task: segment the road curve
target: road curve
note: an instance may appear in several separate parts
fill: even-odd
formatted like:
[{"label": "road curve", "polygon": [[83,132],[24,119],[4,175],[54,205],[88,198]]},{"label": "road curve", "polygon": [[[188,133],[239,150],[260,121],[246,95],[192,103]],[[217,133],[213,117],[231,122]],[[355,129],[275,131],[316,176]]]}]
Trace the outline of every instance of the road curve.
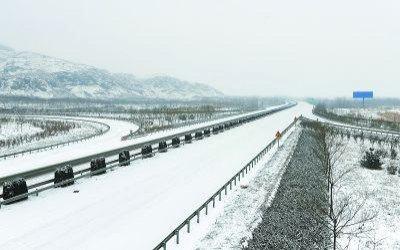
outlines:
[{"label": "road curve", "polygon": [[[53,149],[20,156],[0,161],[0,177],[5,176],[24,171],[27,171],[38,167],[55,163],[73,158],[78,158],[93,154],[99,151],[110,150],[129,144],[129,142],[121,141],[121,137],[128,134],[131,130],[136,131],[139,127],[129,122],[109,119],[91,118],[78,118],[81,120],[94,121],[104,123],[110,126],[110,130],[106,133],[100,136],[78,143],[76,143],[58,148]],[[71,119],[77,119],[77,117],[71,117]]]}]

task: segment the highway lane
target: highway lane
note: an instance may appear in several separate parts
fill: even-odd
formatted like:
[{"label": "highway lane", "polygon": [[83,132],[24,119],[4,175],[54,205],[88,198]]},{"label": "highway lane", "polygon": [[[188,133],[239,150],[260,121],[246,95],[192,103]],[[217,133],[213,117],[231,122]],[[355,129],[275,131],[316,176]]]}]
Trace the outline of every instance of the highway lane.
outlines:
[{"label": "highway lane", "polygon": [[[115,136],[106,140],[95,141],[87,145],[83,145],[80,147],[76,147],[72,150],[67,151],[68,155],[62,153],[62,151],[58,150],[57,154],[52,154],[46,153],[44,158],[33,155],[29,161],[23,162],[18,167],[7,168],[5,163],[3,166],[0,162],[0,167],[5,166],[0,171],[0,180],[11,179],[17,176],[30,177],[37,176],[52,171],[59,166],[68,164],[74,166],[88,162],[93,158],[104,156],[107,157],[117,154],[122,150],[131,150],[134,148],[141,147],[151,142],[158,142],[161,138],[174,136],[179,133],[182,135],[190,131],[241,118],[260,114],[285,106],[281,105],[282,106],[270,107],[265,110],[252,112],[245,114],[224,118],[189,126],[152,134],[151,135],[127,141],[120,141],[121,136]],[[12,166],[10,163],[8,166]]]},{"label": "highway lane", "polygon": [[203,140],[172,150],[165,154],[158,154],[152,158],[134,162],[131,166],[120,168],[107,174],[78,181],[75,185],[62,189],[52,190],[39,194],[39,197],[31,197],[26,201],[2,207],[0,211],[0,220],[5,225],[13,225],[0,228],[0,249],[97,249],[101,248],[126,249],[151,249],[196,208],[201,204],[273,139],[277,130],[282,130],[293,121],[294,117],[311,112],[311,105],[300,103],[294,107]]}]

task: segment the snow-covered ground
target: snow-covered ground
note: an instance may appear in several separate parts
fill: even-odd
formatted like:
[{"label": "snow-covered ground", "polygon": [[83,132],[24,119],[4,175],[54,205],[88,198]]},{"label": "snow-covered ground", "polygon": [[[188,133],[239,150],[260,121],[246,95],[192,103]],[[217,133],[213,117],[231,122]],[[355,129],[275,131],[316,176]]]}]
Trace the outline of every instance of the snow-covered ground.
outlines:
[{"label": "snow-covered ground", "polygon": [[[394,175],[389,175],[385,169],[388,163],[388,158],[384,159],[385,163],[382,170],[371,170],[360,167],[360,161],[365,151],[371,146],[377,149],[385,149],[388,153],[390,146],[383,146],[373,145],[367,140],[363,143],[355,141],[352,139],[346,143],[346,149],[344,154],[337,166],[352,170],[345,177],[340,186],[340,191],[337,199],[339,200],[343,197],[350,196],[355,203],[361,203],[366,196],[366,202],[362,209],[360,214],[377,213],[377,216],[370,222],[365,224],[365,227],[372,230],[368,232],[352,239],[349,249],[400,249],[400,177],[398,174]],[[348,239],[344,236],[340,241],[343,247],[348,244]],[[400,166],[399,159],[396,164],[399,169]]]},{"label": "snow-covered ground", "polygon": [[[400,111],[400,107],[383,107],[379,108],[362,108],[358,109],[354,108],[340,108],[332,109],[333,112],[339,115],[351,115],[353,116],[366,118],[373,119],[380,119],[399,122]],[[396,117],[390,117],[394,115],[396,115]]]},{"label": "snow-covered ground", "polygon": [[[0,160],[0,176],[5,176],[16,173],[26,171],[32,169],[57,163],[57,162],[69,160],[73,158],[78,158],[99,152],[108,150],[128,144],[130,142],[122,142],[121,137],[130,133],[130,131],[135,131],[139,128],[137,126],[129,122],[108,119],[82,118],[81,119],[91,122],[97,122],[104,123],[110,126],[110,130],[106,133],[100,136],[92,138],[88,140],[49,150],[27,154],[14,158],[8,158],[4,160]],[[72,117],[70,119],[77,119]]]},{"label": "snow-covered ground", "polygon": [[44,130],[38,127],[32,126],[32,124],[28,123],[19,124],[14,122],[8,122],[0,124],[0,140],[5,140],[21,136],[26,136],[33,135]]},{"label": "snow-covered ground", "polygon": [[[31,197],[26,201],[2,207],[0,211],[0,222],[8,227],[0,227],[0,248],[5,249],[115,249],[151,249],[228,180],[265,146],[273,139],[277,130],[282,130],[292,122],[295,116],[311,113],[312,106],[303,102],[294,107],[203,140],[192,143],[164,154],[157,154],[154,158],[134,162],[131,166],[117,169],[104,175],[80,180],[74,185],[66,188],[44,192],[37,197]],[[80,193],[73,193],[76,189]]]},{"label": "snow-covered ground", "polygon": [[[364,225],[370,231],[355,237],[341,237],[340,243],[343,247],[348,245],[348,249],[400,249],[400,237],[399,233],[400,229],[400,175],[399,171],[396,175],[388,175],[385,168],[388,166],[389,158],[384,159],[383,170],[371,170],[360,167],[360,161],[365,151],[371,147],[384,150],[389,153],[390,145],[372,145],[367,139],[363,142],[351,140],[345,142],[346,149],[344,154],[337,165],[346,169],[351,170],[346,176],[340,186],[340,195],[338,195],[338,201],[345,197],[352,197],[355,205],[365,200],[366,203],[360,213],[361,215],[365,215],[377,213],[377,216],[370,222]],[[366,117],[379,117],[380,109],[364,111]],[[341,125],[343,124],[325,119],[314,115],[307,115],[308,118]],[[399,112],[395,109],[388,109],[389,112]],[[396,164],[399,169],[400,167],[399,157]],[[399,153],[399,147],[395,147],[398,153]],[[349,238],[351,240],[349,245]]]},{"label": "snow-covered ground", "polygon": [[[107,131],[108,129],[107,125],[102,123],[96,122],[90,119],[85,119],[73,117],[41,116],[20,116],[16,117],[7,115],[9,119],[8,121],[1,124],[0,131],[0,140],[6,141],[7,140],[16,140],[19,142],[12,145],[0,147],[0,156],[28,150],[34,150],[36,149],[69,142],[92,136],[99,135]],[[54,134],[43,136],[37,133],[44,132],[43,128],[32,125],[44,121],[43,126],[51,126],[46,124],[46,122],[65,122],[70,123],[71,128],[66,131],[54,131]],[[21,119],[16,121],[14,118]]]},{"label": "snow-covered ground", "polygon": [[347,115],[358,116],[366,118],[378,119],[380,118],[379,113],[379,112],[384,111],[383,109],[379,109],[375,108],[376,109],[368,108],[370,109],[364,108],[335,108],[337,109],[332,109],[333,112],[339,115]]},{"label": "snow-covered ground", "polygon": [[209,215],[201,218],[201,224],[192,223],[191,234],[186,233],[182,230],[180,246],[170,242],[167,249],[240,249],[246,245],[246,241],[252,237],[252,232],[261,220],[262,209],[268,207],[271,203],[279,186],[280,181],[291,153],[296,145],[300,131],[299,127],[290,131],[282,140],[283,145],[278,148],[275,147],[258,163],[254,170],[242,180],[241,186],[249,186],[244,189],[240,187],[235,188],[222,203],[219,203],[216,209],[210,209]]},{"label": "snow-covered ground", "polygon": [[[64,161],[76,159],[97,153],[104,152],[137,143],[145,142],[150,140],[172,135],[178,133],[184,132],[191,129],[200,128],[204,126],[208,126],[250,114],[263,112],[262,110],[220,119],[197,124],[186,127],[181,127],[174,129],[157,132],[146,136],[137,138],[133,140],[121,141],[121,137],[130,133],[130,131],[135,132],[138,128],[137,126],[127,122],[104,119],[94,119],[92,120],[106,123],[111,127],[110,131],[103,136],[94,138],[89,141],[76,144],[69,147],[65,147],[44,152],[37,152],[31,155],[25,155],[17,159],[8,159],[4,161],[0,161],[0,177],[2,177],[54,164],[57,164]],[[275,106],[267,108],[270,109],[277,108]]]}]

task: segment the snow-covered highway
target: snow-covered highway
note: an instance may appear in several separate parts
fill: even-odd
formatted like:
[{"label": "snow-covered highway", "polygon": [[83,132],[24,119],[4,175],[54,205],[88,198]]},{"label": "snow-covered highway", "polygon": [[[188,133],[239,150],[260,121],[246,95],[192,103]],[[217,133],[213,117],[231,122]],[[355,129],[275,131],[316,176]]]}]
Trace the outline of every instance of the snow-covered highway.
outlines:
[{"label": "snow-covered highway", "polygon": [[[0,169],[0,182],[22,176],[27,177],[35,177],[47,173],[52,172],[60,166],[69,165],[75,166],[80,164],[87,163],[93,158],[114,156],[123,150],[130,150],[142,147],[137,145],[143,144],[146,145],[153,141],[152,143],[157,143],[163,138],[175,137],[178,134],[186,134],[188,131],[199,130],[239,119],[246,118],[252,116],[269,114],[292,106],[296,103],[285,103],[287,104],[269,107],[265,109],[229,117],[213,120],[201,123],[158,132],[131,140],[123,141],[120,140],[121,136],[118,133],[113,136],[112,132],[109,135],[110,139],[102,137],[106,140],[93,140],[90,144],[77,146],[70,149],[65,152],[58,150],[56,154],[47,152],[38,156],[36,154],[30,157],[22,164],[17,163],[19,167],[15,167],[11,162],[0,163],[0,168],[4,165],[3,170]],[[125,126],[119,126],[124,129],[120,130],[125,132]],[[118,126],[113,126],[117,128]],[[47,158],[48,160],[43,160]]]},{"label": "snow-covered highway", "polygon": [[312,106],[305,103],[300,103],[295,107],[285,110],[206,139],[172,150],[165,154],[157,154],[154,158],[133,162],[131,166],[122,168],[104,175],[81,180],[69,187],[45,192],[36,197],[30,197],[28,201],[18,203],[0,208],[0,220],[4,226],[0,228],[0,249],[132,249],[151,249],[196,208],[246,164],[249,160],[272,140],[277,130],[282,130],[293,121],[295,116],[311,114]]}]

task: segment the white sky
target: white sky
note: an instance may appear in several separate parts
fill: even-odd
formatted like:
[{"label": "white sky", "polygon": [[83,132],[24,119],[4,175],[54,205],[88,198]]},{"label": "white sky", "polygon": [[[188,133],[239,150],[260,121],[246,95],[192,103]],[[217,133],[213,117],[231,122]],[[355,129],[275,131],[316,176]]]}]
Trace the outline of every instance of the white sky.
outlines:
[{"label": "white sky", "polygon": [[207,83],[229,94],[244,95],[338,96],[350,96],[353,90],[371,89],[375,91],[377,96],[400,96],[400,0],[337,0],[333,1],[319,0],[262,0],[258,1],[248,0],[141,0],[7,0],[0,3],[0,43],[21,50],[33,51],[107,69],[111,71],[132,73],[142,77],[157,74],[167,74],[187,80]]}]

